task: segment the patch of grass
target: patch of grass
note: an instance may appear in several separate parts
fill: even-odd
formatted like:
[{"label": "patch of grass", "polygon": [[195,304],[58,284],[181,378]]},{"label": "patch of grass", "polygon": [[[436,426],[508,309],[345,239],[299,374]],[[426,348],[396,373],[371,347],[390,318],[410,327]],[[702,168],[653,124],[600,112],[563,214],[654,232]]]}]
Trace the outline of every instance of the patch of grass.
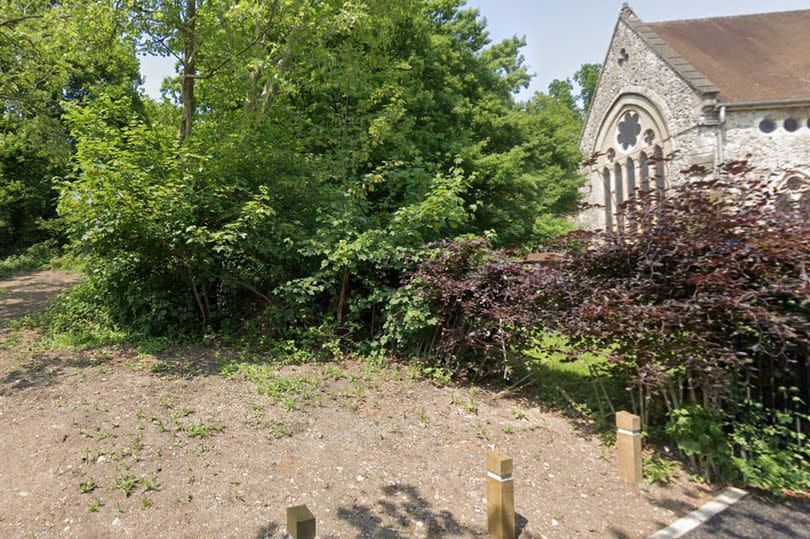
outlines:
[{"label": "patch of grass", "polygon": [[290,436],[292,435],[292,431],[284,422],[275,420],[270,420],[265,423],[264,427],[266,431],[269,438],[274,439],[279,439]]},{"label": "patch of grass", "polygon": [[80,483],[80,492],[84,494],[92,492],[97,488],[97,484],[93,478],[87,480]]},{"label": "patch of grass", "polygon": [[525,410],[519,406],[516,406],[512,408],[512,415],[515,420],[527,420],[527,414]]},{"label": "patch of grass", "polygon": [[99,509],[105,505],[100,499],[95,499],[88,503],[87,510],[91,513],[95,513],[99,511]]},{"label": "patch of grass", "polygon": [[297,409],[310,403],[315,399],[316,391],[319,387],[319,381],[315,377],[304,375],[283,376],[279,374],[277,366],[272,364],[247,361],[229,361],[221,365],[221,373],[228,377],[240,376],[256,384],[258,393],[267,396],[272,404],[281,404],[289,410]]},{"label": "patch of grass", "polygon": [[219,423],[211,422],[195,422],[183,426],[182,429],[187,436],[191,438],[206,438],[211,436],[215,433],[222,432],[225,427]]},{"label": "patch of grass", "polygon": [[564,336],[552,333],[546,333],[535,336],[531,347],[524,351],[526,374],[532,381],[532,391],[545,403],[558,408],[569,410],[592,417],[598,424],[612,425],[613,413],[612,409],[620,409],[629,404],[625,384],[620,380],[607,374],[609,349],[572,355],[574,347]]},{"label": "patch of grass", "polygon": [[113,485],[115,489],[121,490],[128,498],[135,491],[141,481],[135,476],[131,474],[127,474],[118,477]]},{"label": "patch of grass", "polygon": [[187,417],[195,413],[195,409],[188,407],[184,406],[174,411],[171,415],[172,419],[176,420]]},{"label": "patch of grass", "polygon": [[150,498],[146,497],[145,496],[142,500],[142,509],[147,509],[152,507],[153,506],[153,502]]},{"label": "patch of grass", "polygon": [[144,478],[142,482],[143,492],[157,492],[161,490],[161,485],[156,475],[151,475]]},{"label": "patch of grass", "polygon": [[512,425],[507,424],[502,429],[505,434],[510,435],[514,433],[514,429],[512,426]]},{"label": "patch of grass", "polygon": [[462,408],[467,412],[476,415],[478,414],[478,403],[476,399],[476,393],[474,389],[470,393],[469,399],[463,403]]},{"label": "patch of grass", "polygon": [[427,428],[429,424],[430,420],[426,410],[423,406],[420,411],[419,420],[423,428]]},{"label": "patch of grass", "polygon": [[338,367],[331,364],[326,364],[322,371],[323,375],[328,379],[335,381],[345,377],[345,373]]},{"label": "patch of grass", "polygon": [[50,265],[52,260],[59,256],[59,250],[54,242],[49,241],[33,245],[20,252],[0,260],[0,277],[4,277],[18,273],[36,271],[47,269]]}]

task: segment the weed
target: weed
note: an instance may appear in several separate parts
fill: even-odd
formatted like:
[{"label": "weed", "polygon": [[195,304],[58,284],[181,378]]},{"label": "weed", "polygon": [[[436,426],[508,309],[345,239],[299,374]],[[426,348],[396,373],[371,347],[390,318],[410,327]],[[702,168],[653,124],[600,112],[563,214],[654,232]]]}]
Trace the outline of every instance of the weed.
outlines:
[{"label": "weed", "polygon": [[423,427],[423,428],[427,428],[428,425],[430,421],[425,408],[423,406],[420,411],[419,419],[420,423]]},{"label": "weed", "polygon": [[512,415],[515,420],[527,420],[527,414],[525,410],[519,406],[516,406],[512,408]]},{"label": "weed", "polygon": [[481,425],[477,425],[476,428],[475,433],[478,438],[484,440],[489,440],[489,434],[487,430]]},{"label": "weed", "polygon": [[463,409],[467,412],[476,415],[478,414],[478,404],[475,395],[475,389],[471,390],[469,399],[463,403]]},{"label": "weed", "polygon": [[194,409],[187,407],[182,407],[171,414],[172,419],[176,420],[187,417],[190,415],[195,413]]},{"label": "weed", "polygon": [[168,429],[160,418],[156,417],[153,417],[151,421],[155,425],[159,432],[164,433],[168,431]]},{"label": "weed", "polygon": [[87,508],[88,512],[93,513],[98,512],[99,509],[105,505],[100,499],[95,499],[88,503],[88,504]]},{"label": "weed", "polygon": [[507,424],[502,429],[505,434],[510,435],[514,433],[514,430],[512,426]]},{"label": "weed", "polygon": [[174,407],[175,403],[174,399],[172,396],[168,395],[163,395],[159,400],[159,404],[163,407],[168,409],[172,409]]},{"label": "weed", "polygon": [[142,500],[142,507],[143,509],[147,509],[153,506],[153,502],[150,498],[146,497],[145,496]]},{"label": "weed", "polygon": [[182,427],[183,432],[190,438],[206,438],[218,432],[222,432],[224,430],[224,426],[218,423],[210,422],[196,422],[189,424]]},{"label": "weed", "polygon": [[142,484],[143,492],[156,492],[161,490],[161,485],[156,475],[152,475],[143,479]]},{"label": "weed", "polygon": [[274,439],[279,439],[293,435],[292,434],[291,429],[281,421],[274,420],[270,420],[265,423],[265,429],[267,432],[269,438]]},{"label": "weed", "polygon": [[663,485],[667,485],[673,483],[679,474],[680,470],[680,464],[676,461],[659,457],[653,457],[644,461],[643,466],[643,473],[646,480],[652,484]]},{"label": "weed", "polygon": [[431,383],[439,387],[443,387],[449,385],[452,380],[452,373],[447,369],[440,367],[425,367],[421,369],[422,375]]},{"label": "weed", "polygon": [[84,494],[94,491],[97,487],[95,480],[91,478],[87,480],[80,483],[80,492]]},{"label": "weed", "polygon": [[114,488],[121,490],[128,498],[132,494],[140,483],[139,479],[135,476],[131,474],[126,474],[128,475],[119,476],[114,484]]}]

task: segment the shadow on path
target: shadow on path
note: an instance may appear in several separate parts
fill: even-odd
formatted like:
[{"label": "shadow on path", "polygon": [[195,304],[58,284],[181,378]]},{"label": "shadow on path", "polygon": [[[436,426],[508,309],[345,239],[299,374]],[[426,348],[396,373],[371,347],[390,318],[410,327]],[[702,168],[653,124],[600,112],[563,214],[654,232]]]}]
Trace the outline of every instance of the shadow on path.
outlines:
[{"label": "shadow on path", "polygon": [[358,531],[357,537],[366,538],[401,538],[413,536],[415,529],[417,535],[431,537],[484,536],[486,531],[473,529],[460,524],[450,511],[436,509],[422,496],[416,487],[409,485],[398,484],[382,487],[383,495],[374,507],[359,505],[352,507],[340,507],[337,512],[338,518],[348,523]]},{"label": "shadow on path", "polygon": [[684,539],[750,539],[758,538],[779,539],[810,538],[810,500],[782,500],[755,495],[749,495],[719,514],[714,516],[695,530],[685,535]]},{"label": "shadow on path", "polygon": [[51,271],[33,273],[27,273],[0,280],[0,328],[6,327],[14,319],[42,310],[52,298],[65,291],[80,281],[80,276]]}]

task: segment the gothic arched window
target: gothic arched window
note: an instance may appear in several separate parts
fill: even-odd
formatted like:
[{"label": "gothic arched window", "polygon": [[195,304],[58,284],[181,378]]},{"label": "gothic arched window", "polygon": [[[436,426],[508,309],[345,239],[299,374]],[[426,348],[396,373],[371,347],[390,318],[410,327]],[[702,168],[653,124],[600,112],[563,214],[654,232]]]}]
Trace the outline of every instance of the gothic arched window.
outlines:
[{"label": "gothic arched window", "polygon": [[602,174],[604,186],[604,202],[606,230],[612,230],[612,207],[611,184],[611,173],[607,167],[605,167]]},{"label": "gothic arched window", "polygon": [[616,163],[614,167],[614,178],[616,202],[616,219],[618,231],[622,233],[624,222],[622,205],[624,201],[623,169],[621,164]]},{"label": "gothic arched window", "polygon": [[649,166],[647,154],[645,152],[641,152],[639,156],[640,186],[641,191],[645,192],[649,191],[650,187],[649,180]]},{"label": "gothic arched window", "polygon": [[666,187],[665,164],[662,147],[656,145],[654,150],[655,166],[655,177],[656,187],[660,192],[664,191]]},{"label": "gothic arched window", "polygon": [[637,189],[636,182],[636,178],[635,163],[632,158],[628,158],[625,165],[627,180],[627,198],[629,199],[635,196],[636,190]]}]

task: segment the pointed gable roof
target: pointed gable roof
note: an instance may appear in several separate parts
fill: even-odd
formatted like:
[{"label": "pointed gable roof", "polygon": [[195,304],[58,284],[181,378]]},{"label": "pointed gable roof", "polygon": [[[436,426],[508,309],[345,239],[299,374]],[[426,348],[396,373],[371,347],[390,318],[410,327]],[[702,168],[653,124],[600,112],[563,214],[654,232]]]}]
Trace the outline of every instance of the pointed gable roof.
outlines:
[{"label": "pointed gable roof", "polygon": [[806,10],[726,17],[643,23],[626,4],[620,16],[632,29],[699,93],[709,96],[714,93],[719,102],[733,103],[781,101],[810,99],[810,10]]}]

